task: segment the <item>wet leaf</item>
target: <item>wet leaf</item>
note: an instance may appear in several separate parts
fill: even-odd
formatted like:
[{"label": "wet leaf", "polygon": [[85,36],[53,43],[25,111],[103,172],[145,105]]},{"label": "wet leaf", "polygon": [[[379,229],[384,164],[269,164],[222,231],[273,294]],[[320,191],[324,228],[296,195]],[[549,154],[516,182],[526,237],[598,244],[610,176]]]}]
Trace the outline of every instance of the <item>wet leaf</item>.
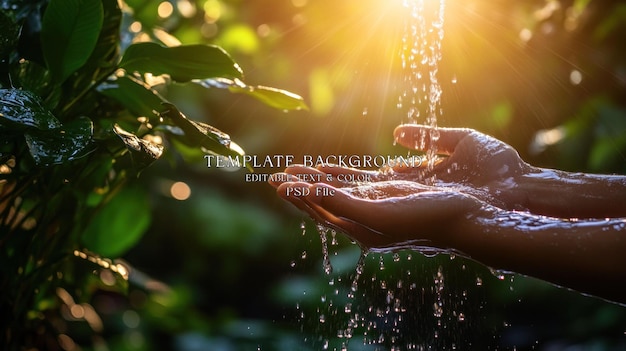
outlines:
[{"label": "wet leaf", "polygon": [[234,93],[243,93],[251,96],[271,107],[287,111],[292,110],[308,110],[308,107],[301,96],[288,91],[270,87],[262,86],[249,86],[237,79],[233,80],[221,78],[214,79],[208,79],[194,82],[208,88],[215,87],[213,88],[228,89]]},{"label": "wet leaf", "polygon": [[151,219],[149,201],[146,193],[138,187],[126,186],[118,193],[96,213],[95,217],[90,221],[82,236],[82,242],[88,250],[106,257],[115,258],[122,255],[139,241],[149,226]]},{"label": "wet leaf", "polygon": [[173,104],[167,103],[162,103],[166,110],[161,113],[164,116],[169,118],[184,132],[188,142],[194,145],[208,147],[215,143],[225,147],[228,147],[230,143],[230,136],[227,134],[207,124],[190,120],[177,109]]},{"label": "wet leaf", "polygon": [[61,84],[71,74],[86,63],[95,47],[103,24],[104,12],[101,0],[51,0],[47,7],[43,18],[41,36],[43,54],[54,81]]},{"label": "wet leaf", "polygon": [[32,92],[26,90],[12,89],[0,89],[0,125],[17,130],[22,130],[30,128],[35,128],[41,130],[47,130],[57,128],[61,126],[61,124],[52,113],[45,108],[40,98]]},{"label": "wet leaf", "polygon": [[134,44],[128,47],[121,60],[120,67],[130,72],[151,73],[155,75],[168,74],[176,81],[185,82],[194,79],[202,79],[218,77],[241,78],[243,73],[240,68],[224,50],[216,46],[204,45],[186,45],[174,47],[164,47],[155,43],[145,42]]},{"label": "wet leaf", "polygon": [[[177,109],[173,104],[167,103],[163,103],[165,110],[161,112],[161,116],[169,118],[180,130],[170,128],[170,136],[176,138],[189,146],[196,147],[201,147],[205,153],[210,153],[218,155],[237,157],[245,155],[243,151],[239,146],[232,142],[229,135],[207,124],[190,120]],[[181,130],[185,135],[180,135]]]},{"label": "wet leaf", "polygon": [[93,132],[93,126],[92,121],[85,117],[81,117],[56,129],[40,132],[35,131],[26,133],[25,137],[30,153],[37,164],[42,166],[46,166],[56,164],[61,164],[84,156],[91,150],[87,147],[90,145]]},{"label": "wet leaf", "polygon": [[116,135],[122,140],[130,154],[134,166],[137,172],[142,170],[161,157],[164,149],[162,145],[153,143],[147,140],[142,139],[133,134],[126,131],[116,124],[113,128]]},{"label": "wet leaf", "polygon": [[148,86],[144,83],[136,79],[129,76],[117,77],[114,82],[102,84],[97,88],[99,92],[118,101],[132,113],[137,116],[154,117],[158,116],[158,112],[162,107],[164,99]]}]

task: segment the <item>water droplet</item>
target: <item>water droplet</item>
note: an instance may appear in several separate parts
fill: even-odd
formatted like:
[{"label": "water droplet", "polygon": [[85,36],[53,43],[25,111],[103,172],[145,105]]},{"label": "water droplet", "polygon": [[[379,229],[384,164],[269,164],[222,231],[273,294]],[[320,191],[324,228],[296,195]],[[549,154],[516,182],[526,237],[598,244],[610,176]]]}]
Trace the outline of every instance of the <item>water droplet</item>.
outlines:
[{"label": "water droplet", "polygon": [[302,231],[301,233],[303,237],[304,236],[306,235],[306,224],[304,220],[303,220],[300,225],[300,227]]},{"label": "water droplet", "polygon": [[366,107],[365,107],[362,112],[362,116],[367,116],[368,112],[368,108]]},{"label": "water droplet", "polygon": [[477,277],[476,280],[476,285],[478,286],[482,286],[483,282],[481,278],[479,277]]},{"label": "water droplet", "polygon": [[456,84],[457,82],[457,78],[455,74],[452,78],[451,82],[453,83],[451,84]]},{"label": "water droplet", "polygon": [[321,225],[317,225],[317,229],[320,237],[322,249],[323,263],[323,269],[326,275],[330,275],[332,273],[333,269],[329,256],[328,249],[328,244],[327,235],[328,229]]},{"label": "water droplet", "polygon": [[301,255],[301,259],[306,259],[307,257],[307,252],[306,250],[302,252]]},{"label": "water droplet", "polygon": [[492,268],[489,268],[490,271],[492,275],[493,275],[499,280],[503,280],[505,279],[505,275],[503,273]]},{"label": "water droplet", "polygon": [[465,316],[462,312],[458,314],[458,321],[462,322],[465,321]]}]

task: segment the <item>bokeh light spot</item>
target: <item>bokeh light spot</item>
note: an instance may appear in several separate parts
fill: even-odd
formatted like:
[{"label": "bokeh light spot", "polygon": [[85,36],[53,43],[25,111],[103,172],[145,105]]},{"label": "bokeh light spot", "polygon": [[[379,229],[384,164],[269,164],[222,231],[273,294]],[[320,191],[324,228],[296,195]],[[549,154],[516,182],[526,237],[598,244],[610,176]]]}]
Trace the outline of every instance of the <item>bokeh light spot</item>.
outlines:
[{"label": "bokeh light spot", "polygon": [[222,13],[222,7],[219,1],[215,0],[209,0],[204,3],[205,21],[208,23],[213,23],[215,22],[221,17]]},{"label": "bokeh light spot", "polygon": [[182,182],[177,182],[173,183],[170,189],[170,193],[172,197],[178,200],[182,201],[186,200],[190,197],[191,193],[191,189],[190,188],[186,183]]},{"label": "bokeh light spot", "polygon": [[134,33],[138,33],[142,30],[142,26],[141,22],[137,21],[134,21],[130,26],[130,31]]},{"label": "bokeh light spot", "polygon": [[158,9],[158,13],[159,17],[164,18],[171,16],[174,10],[173,6],[170,2],[166,1],[159,3]]},{"label": "bokeh light spot", "polygon": [[259,37],[264,38],[268,36],[271,32],[271,27],[267,24],[262,24],[257,27],[257,33]]},{"label": "bokeh light spot", "polygon": [[228,27],[223,33],[221,37],[221,44],[229,50],[237,50],[242,53],[247,54],[251,54],[257,51],[259,47],[258,37],[253,28],[245,25],[234,25]]},{"label": "bokeh light spot", "polygon": [[140,322],[140,317],[138,313],[132,310],[128,310],[123,313],[122,318],[124,324],[129,328],[136,328],[139,326]]},{"label": "bokeh light spot", "polygon": [[211,38],[215,36],[217,34],[218,30],[218,26],[214,23],[205,22],[201,27],[200,30],[202,35],[206,38]]},{"label": "bokeh light spot", "polygon": [[195,3],[192,2],[188,0],[179,0],[177,3],[177,8],[181,15],[186,18],[191,18],[197,13]]},{"label": "bokeh light spot", "polygon": [[580,71],[576,70],[572,70],[569,77],[570,79],[571,84],[576,85],[580,84],[582,80],[582,74]]},{"label": "bokeh light spot", "polygon": [[519,36],[522,41],[527,42],[532,38],[532,32],[530,29],[526,28],[525,28],[520,31]]}]

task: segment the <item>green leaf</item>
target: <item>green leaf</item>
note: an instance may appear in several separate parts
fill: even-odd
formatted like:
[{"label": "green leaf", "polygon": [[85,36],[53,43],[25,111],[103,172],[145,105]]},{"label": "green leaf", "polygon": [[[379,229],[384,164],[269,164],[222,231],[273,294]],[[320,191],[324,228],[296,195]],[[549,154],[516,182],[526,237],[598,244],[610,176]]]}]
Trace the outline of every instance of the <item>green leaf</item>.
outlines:
[{"label": "green leaf", "polygon": [[116,69],[119,58],[120,30],[122,19],[122,14],[118,4],[118,0],[102,0],[105,21],[104,21],[96,44],[89,58],[86,62],[77,72],[72,83],[72,88],[76,91],[81,91],[85,89],[90,89],[93,83],[99,81],[108,76]]},{"label": "green leaf", "polygon": [[176,128],[163,129],[169,131],[170,136],[176,138],[189,146],[202,148],[203,152],[219,155],[235,157],[240,157],[244,155],[243,150],[236,144],[232,142],[229,135],[207,124],[190,120],[177,109],[173,104],[167,103],[163,103],[165,110],[161,112],[161,116],[169,118],[182,131],[182,135],[176,131]]},{"label": "green leaf", "polygon": [[230,139],[229,135],[209,125],[203,123],[190,120],[177,109],[173,104],[167,103],[163,103],[163,106],[167,109],[161,113],[162,115],[169,118],[182,130],[186,137],[187,141],[190,145],[201,146],[210,149],[212,149],[216,144],[225,148],[230,147]]},{"label": "green leaf", "polygon": [[86,63],[96,45],[103,22],[104,12],[101,0],[51,0],[44,14],[41,35],[43,54],[54,81],[59,84],[66,80],[68,76]]},{"label": "green leaf", "polygon": [[230,91],[237,93],[245,93],[255,98],[269,106],[279,109],[286,110],[308,110],[308,107],[301,96],[287,91],[270,87],[260,86],[247,86],[245,89],[237,86],[229,87]]},{"label": "green leaf", "polygon": [[226,88],[235,93],[243,93],[251,96],[271,107],[287,111],[294,110],[308,110],[308,107],[301,96],[288,91],[264,86],[249,86],[237,79],[232,80],[220,78],[197,81],[194,81],[207,88],[213,87],[225,89]]},{"label": "green leaf", "polygon": [[115,124],[113,128],[115,133],[122,141],[125,145],[131,156],[132,161],[137,173],[145,168],[161,157],[164,149],[162,145],[153,143],[147,140],[142,139],[133,134],[122,129],[119,125]]},{"label": "green leaf", "polygon": [[164,47],[155,43],[145,42],[129,46],[123,56],[119,66],[129,72],[150,73],[155,75],[168,74],[176,81],[185,82],[194,79],[202,79],[219,77],[236,78],[242,78],[242,72],[240,68],[224,50],[216,46],[206,45],[186,45],[174,47]]},{"label": "green leaf", "polygon": [[91,151],[87,148],[90,144],[93,131],[93,126],[92,121],[85,117],[81,117],[64,125],[63,127],[43,132],[34,131],[25,133],[25,137],[30,153],[35,161],[39,165],[46,166],[56,164],[61,164],[84,156]]},{"label": "green leaf", "polygon": [[30,128],[35,128],[41,130],[47,130],[57,128],[61,126],[61,124],[50,111],[45,108],[40,98],[32,92],[26,90],[12,89],[0,89],[0,124],[16,130],[24,130]]},{"label": "green leaf", "polygon": [[122,21],[122,12],[119,6],[119,0],[102,0],[103,8],[103,16],[106,20],[103,23],[95,46],[88,63],[93,62],[97,63],[99,67],[115,66],[119,59],[120,28]]},{"label": "green leaf", "polygon": [[126,186],[118,193],[96,213],[95,217],[91,220],[82,236],[82,243],[89,250],[103,256],[113,258],[121,256],[138,242],[149,226],[151,219],[149,200],[146,193],[137,187]]},{"label": "green leaf", "polygon": [[158,117],[158,112],[162,107],[162,103],[166,101],[146,84],[130,76],[123,76],[118,78],[113,82],[102,84],[98,87],[98,91],[104,95],[116,100],[129,110],[129,111],[137,116],[154,117]]},{"label": "green leaf", "polygon": [[17,44],[19,36],[20,28],[11,16],[10,16],[3,11],[0,11],[0,59],[5,58],[14,49]]}]

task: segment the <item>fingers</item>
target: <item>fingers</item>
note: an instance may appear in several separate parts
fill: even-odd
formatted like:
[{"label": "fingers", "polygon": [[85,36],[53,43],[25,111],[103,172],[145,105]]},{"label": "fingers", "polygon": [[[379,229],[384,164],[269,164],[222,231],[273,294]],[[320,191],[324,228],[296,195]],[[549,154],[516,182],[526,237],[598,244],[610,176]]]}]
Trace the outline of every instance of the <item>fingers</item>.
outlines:
[{"label": "fingers", "polygon": [[310,189],[310,194],[306,196],[306,201],[319,206],[336,216],[352,220],[380,232],[402,231],[409,228],[400,228],[405,225],[408,227],[419,222],[424,222],[428,219],[438,215],[435,211],[432,200],[437,196],[429,196],[429,192],[419,192],[398,197],[388,196],[380,196],[374,199],[361,197],[338,190],[331,196],[319,196],[330,191],[329,186],[324,184],[313,184]]},{"label": "fingers", "polygon": [[279,196],[291,203],[299,209],[307,213],[315,220],[342,231],[367,248],[386,248],[420,240],[429,242],[436,246],[441,245],[446,241],[441,234],[445,232],[445,227],[451,224],[455,219],[471,210],[477,204],[474,198],[455,192],[445,191],[411,182],[398,181],[378,182],[367,185],[345,188],[338,188],[322,183],[312,184],[295,180],[285,173],[285,177],[276,177],[286,181],[275,181],[271,184],[276,187]]},{"label": "fingers", "polygon": [[[410,149],[420,150],[424,151],[430,148],[430,145],[425,145],[429,140],[427,136],[433,129],[433,127],[413,124],[399,125],[394,131],[394,137],[396,142]],[[470,129],[458,128],[437,128],[440,137],[434,141],[434,145],[439,153],[448,154],[452,154],[460,140],[461,140],[474,131]]]},{"label": "fingers", "polygon": [[[460,215],[465,213],[474,205],[473,201],[457,193],[436,191],[423,191],[400,197],[388,197],[375,200],[357,197],[337,189],[333,196],[319,196],[328,192],[329,185],[323,184],[315,184],[310,187],[310,191],[305,200],[313,208],[323,210],[325,220],[329,218],[353,238],[365,246],[371,248],[381,248],[400,245],[407,242],[425,240],[436,246],[442,245],[446,242],[441,234]],[[354,224],[360,225],[355,228]]]},{"label": "fingers", "polygon": [[[311,184],[302,182],[285,182],[277,186],[277,192],[279,196],[291,203],[299,209],[305,212],[318,223],[322,223],[328,226],[345,233],[357,241],[361,245],[365,247],[382,247],[381,235],[378,233],[358,223],[345,218],[341,218],[337,216],[318,205],[317,197],[322,196],[313,189]],[[327,188],[323,192],[335,194],[338,190],[327,185]],[[296,191],[293,189],[300,189]]]},{"label": "fingers", "polygon": [[317,221],[323,221],[324,220],[315,209],[314,209],[304,200],[309,188],[310,188],[310,184],[301,182],[286,182],[277,186],[277,194],[282,198],[287,201],[291,203],[299,209],[307,213],[314,219]]}]

